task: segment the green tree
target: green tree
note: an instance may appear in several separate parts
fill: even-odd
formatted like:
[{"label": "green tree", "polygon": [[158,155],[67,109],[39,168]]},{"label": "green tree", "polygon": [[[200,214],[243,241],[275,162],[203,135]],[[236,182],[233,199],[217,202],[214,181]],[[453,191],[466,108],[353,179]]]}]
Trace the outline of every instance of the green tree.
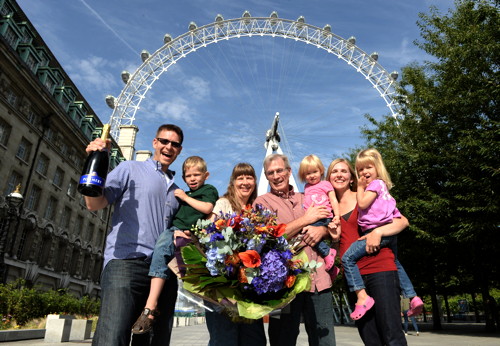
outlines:
[{"label": "green tree", "polygon": [[[500,61],[500,19],[498,1],[489,0],[479,1],[464,0],[455,2],[455,9],[442,16],[435,7],[427,14],[421,14],[418,23],[422,39],[415,44],[432,56],[432,60],[420,65],[415,63],[403,68],[401,87],[402,118],[398,120],[388,117],[379,122],[368,116],[374,127],[363,129],[368,143],[380,150],[396,184],[393,192],[400,208],[410,221],[412,232],[401,233],[401,256],[411,260],[409,272],[417,274],[415,282],[424,283],[419,287],[433,296],[437,293],[446,295],[458,292],[480,292],[485,302],[491,287],[498,287],[500,262],[500,221],[499,198],[500,156],[498,152],[500,133],[499,121]],[[493,321],[487,319],[487,329],[491,330]],[[437,304],[433,297],[433,310],[437,314]],[[435,328],[441,327],[437,322]]]}]

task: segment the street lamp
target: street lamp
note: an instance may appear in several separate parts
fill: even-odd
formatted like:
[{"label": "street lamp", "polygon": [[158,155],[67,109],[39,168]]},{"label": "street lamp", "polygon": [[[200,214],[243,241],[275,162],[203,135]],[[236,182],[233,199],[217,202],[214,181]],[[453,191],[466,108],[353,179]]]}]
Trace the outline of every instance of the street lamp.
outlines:
[{"label": "street lamp", "polygon": [[0,277],[1,283],[5,283],[6,281],[7,272],[5,262],[5,251],[6,241],[10,224],[10,222],[18,217],[19,209],[24,199],[20,191],[21,186],[22,185],[18,184],[13,192],[6,196],[7,203],[8,213],[6,220],[2,224],[0,231]]}]

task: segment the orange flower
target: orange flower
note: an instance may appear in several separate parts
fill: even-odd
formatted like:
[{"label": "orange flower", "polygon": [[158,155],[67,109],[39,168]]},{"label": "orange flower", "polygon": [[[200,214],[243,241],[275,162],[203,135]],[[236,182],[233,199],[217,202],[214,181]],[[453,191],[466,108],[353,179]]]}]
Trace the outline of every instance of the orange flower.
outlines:
[{"label": "orange flower", "polygon": [[238,255],[238,253],[233,253],[233,255],[230,255],[226,256],[225,260],[225,264],[227,265],[231,265],[235,266],[240,263],[240,259]]},{"label": "orange flower", "polygon": [[261,263],[261,259],[260,256],[257,251],[253,250],[248,250],[244,252],[240,252],[238,255],[242,262],[245,267],[252,268],[259,267]]},{"label": "orange flower", "polygon": [[291,288],[294,284],[296,279],[296,276],[292,275],[288,275],[285,281],[285,283],[284,283],[287,288]]},{"label": "orange flower", "polygon": [[275,237],[279,237],[283,235],[285,233],[286,229],[286,224],[280,224],[277,226],[275,226],[271,228],[271,230],[270,234],[274,236]]},{"label": "orange flower", "polygon": [[215,220],[215,224],[216,228],[220,230],[221,229],[225,227],[226,227],[226,221],[224,219],[220,219],[216,221]]},{"label": "orange flower", "polygon": [[268,233],[268,230],[266,226],[256,226],[255,228],[255,232],[258,234],[264,233]]},{"label": "orange flower", "polygon": [[240,283],[248,283],[248,280],[245,272],[245,268],[241,267],[240,266],[238,274],[238,278]]}]

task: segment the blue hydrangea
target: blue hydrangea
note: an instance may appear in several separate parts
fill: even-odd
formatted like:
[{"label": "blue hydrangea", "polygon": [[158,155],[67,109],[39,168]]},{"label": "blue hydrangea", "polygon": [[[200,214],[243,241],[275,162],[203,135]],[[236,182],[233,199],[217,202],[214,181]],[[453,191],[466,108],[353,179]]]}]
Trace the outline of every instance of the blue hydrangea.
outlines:
[{"label": "blue hydrangea", "polygon": [[260,275],[254,278],[251,283],[258,294],[262,294],[270,292],[277,292],[283,288],[287,273],[286,261],[278,250],[271,250],[264,255],[262,259]]}]

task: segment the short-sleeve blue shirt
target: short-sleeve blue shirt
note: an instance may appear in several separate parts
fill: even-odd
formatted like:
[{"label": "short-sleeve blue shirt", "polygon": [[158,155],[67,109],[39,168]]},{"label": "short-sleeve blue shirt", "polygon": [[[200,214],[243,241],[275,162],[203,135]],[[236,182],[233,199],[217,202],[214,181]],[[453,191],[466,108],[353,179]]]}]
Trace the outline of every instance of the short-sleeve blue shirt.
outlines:
[{"label": "short-sleeve blue shirt", "polygon": [[173,218],[180,206],[174,195],[174,190],[179,187],[174,183],[174,172],[170,170],[166,173],[161,170],[161,164],[155,160],[149,159],[145,161],[124,161],[109,173],[104,190],[104,194],[109,204],[114,206],[111,231],[107,236],[104,257],[104,267],[111,259],[128,259],[146,256],[150,258],[159,234],[171,226]]}]

